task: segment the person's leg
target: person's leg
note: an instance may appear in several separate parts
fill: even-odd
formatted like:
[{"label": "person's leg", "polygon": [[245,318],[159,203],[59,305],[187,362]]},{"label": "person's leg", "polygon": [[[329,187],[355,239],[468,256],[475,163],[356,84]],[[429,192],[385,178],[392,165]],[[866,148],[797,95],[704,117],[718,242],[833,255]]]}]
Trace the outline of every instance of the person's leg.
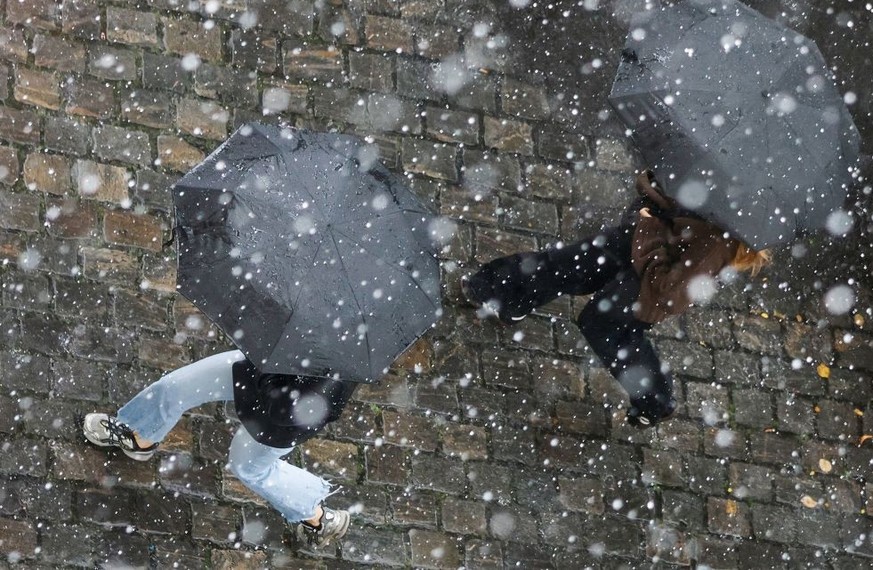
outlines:
[{"label": "person's leg", "polygon": [[629,263],[629,250],[625,252],[627,238],[625,228],[611,228],[598,235],[558,248],[551,248],[543,251],[520,253],[496,259],[486,264],[477,272],[469,277],[467,284],[471,297],[482,303],[492,303],[496,306],[501,318],[522,316],[564,294],[573,295],[586,295],[595,292],[615,276],[617,272]]},{"label": "person's leg", "polygon": [[140,439],[155,442],[161,441],[179,420],[185,411],[208,402],[234,400],[232,364],[245,358],[242,352],[235,350],[210,356],[171,372],[141,391],[118,411],[116,417],[118,421],[132,429]]},{"label": "person's leg", "polygon": [[250,489],[265,499],[290,522],[297,522],[312,518],[316,513],[317,508],[330,492],[330,484],[323,479],[305,470],[287,463],[281,458],[291,452],[293,448],[277,448],[266,446],[254,440],[244,427],[240,427],[230,445],[228,468]]},{"label": "person's leg", "polygon": [[631,270],[623,272],[594,296],[580,313],[577,324],[594,352],[627,392],[632,406],[628,411],[628,420],[635,425],[653,425],[673,412],[675,405],[671,375],[663,370],[655,349],[644,333],[651,326],[636,319],[633,313],[633,306],[639,293],[639,282],[636,274]]}]

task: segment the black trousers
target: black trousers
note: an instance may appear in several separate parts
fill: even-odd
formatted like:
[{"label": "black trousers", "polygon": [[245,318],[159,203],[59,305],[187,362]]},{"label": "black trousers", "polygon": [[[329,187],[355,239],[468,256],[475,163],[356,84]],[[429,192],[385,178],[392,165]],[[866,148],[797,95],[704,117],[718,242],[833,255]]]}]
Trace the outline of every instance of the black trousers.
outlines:
[{"label": "black trousers", "polygon": [[519,253],[491,261],[469,279],[470,289],[477,301],[490,301],[497,306],[501,318],[522,316],[562,295],[594,295],[578,316],[577,324],[593,351],[628,393],[632,407],[628,412],[629,418],[644,417],[651,425],[673,411],[672,377],[662,369],[657,353],[644,333],[652,326],[635,318],[632,308],[639,295],[640,280],[631,264],[632,225],[623,225],[604,230],[601,234],[563,247],[537,252]]}]

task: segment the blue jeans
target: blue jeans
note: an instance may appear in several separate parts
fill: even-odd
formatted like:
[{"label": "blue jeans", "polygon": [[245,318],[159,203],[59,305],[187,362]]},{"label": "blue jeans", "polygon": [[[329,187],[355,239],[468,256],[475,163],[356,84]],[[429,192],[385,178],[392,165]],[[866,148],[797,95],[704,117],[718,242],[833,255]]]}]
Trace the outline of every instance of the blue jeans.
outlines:
[{"label": "blue jeans", "polygon": [[[208,357],[169,373],[143,390],[118,411],[117,418],[136,432],[140,438],[155,442],[161,441],[177,423],[185,411],[209,402],[233,400],[233,385],[232,364],[245,358],[241,351],[229,351]],[[274,448],[256,442],[242,426],[236,433],[231,443],[228,458],[228,469],[251,490],[266,500],[291,523],[314,517],[317,506],[330,494],[330,483],[281,459],[294,448]]]}]

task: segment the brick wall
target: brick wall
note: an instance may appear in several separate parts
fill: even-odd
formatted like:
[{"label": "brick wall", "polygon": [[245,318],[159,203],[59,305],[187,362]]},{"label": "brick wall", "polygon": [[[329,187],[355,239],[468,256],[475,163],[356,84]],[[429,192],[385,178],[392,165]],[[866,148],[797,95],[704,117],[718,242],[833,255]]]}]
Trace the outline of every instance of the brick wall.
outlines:
[{"label": "brick wall", "polygon": [[[707,306],[655,329],[657,346],[677,374],[679,416],[658,431],[637,432],[624,425],[621,390],[591,356],[572,321],[585,299],[557,301],[512,329],[479,322],[458,301],[457,274],[491,257],[579,236],[620,211],[638,160],[605,103],[630,3],[562,2],[515,11],[507,3],[454,0],[188,1],[7,0],[0,2],[0,422],[0,553],[28,567],[97,566],[255,568],[343,568],[364,565],[439,568],[603,568],[697,564],[710,567],[866,567],[872,554],[869,484],[873,350],[867,265],[858,251],[819,239],[797,260],[786,251],[761,281],[736,284]],[[280,518],[222,468],[235,422],[228,407],[215,404],[191,412],[173,431],[156,459],[143,465],[87,446],[74,427],[77,412],[114,409],[163,372],[229,346],[175,289],[175,252],[161,248],[171,225],[170,185],[239,125],[254,120],[355,133],[375,140],[387,165],[405,173],[416,192],[459,226],[444,254],[447,314],[437,329],[414,347],[380,384],[361,388],[344,418],[289,459],[333,478],[345,488],[332,502],[356,510],[354,526],[341,546],[313,553],[294,543]],[[816,36],[842,68],[863,70],[841,76],[859,98],[853,110],[871,153],[869,46],[872,36],[869,11],[857,2],[830,7],[760,2],[759,7]],[[835,318],[820,306],[824,290],[851,277],[858,294],[857,312]]]}]

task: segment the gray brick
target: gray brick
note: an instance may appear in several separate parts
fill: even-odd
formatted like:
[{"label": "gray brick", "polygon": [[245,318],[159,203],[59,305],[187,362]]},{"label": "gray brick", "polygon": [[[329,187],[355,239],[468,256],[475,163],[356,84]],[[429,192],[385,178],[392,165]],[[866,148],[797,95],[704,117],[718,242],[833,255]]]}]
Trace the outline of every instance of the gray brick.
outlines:
[{"label": "gray brick", "polygon": [[764,429],[762,428],[772,427],[775,423],[773,416],[773,403],[769,394],[760,390],[752,388],[747,390],[739,389],[734,390],[732,396],[734,407],[734,418],[737,423],[744,425]]},{"label": "gray brick", "polygon": [[277,68],[277,55],[278,39],[259,33],[257,29],[246,30],[234,29],[231,33],[229,44],[231,53],[232,63],[242,69],[254,69],[266,73],[273,73]]},{"label": "gray brick", "polygon": [[257,103],[258,97],[255,74],[245,70],[237,70],[205,63],[198,67],[195,73],[195,82],[194,87],[195,93],[203,97],[216,99],[237,106],[251,106]]},{"label": "gray brick", "polygon": [[83,77],[70,80],[64,82],[64,95],[67,102],[65,109],[67,113],[97,119],[107,119],[115,112],[116,98],[112,86],[103,82]]},{"label": "gray brick", "polygon": [[102,79],[132,81],[138,77],[138,70],[135,52],[129,49],[104,46],[96,46],[89,50],[88,59],[88,69],[89,73]]},{"label": "gray brick", "polygon": [[496,77],[482,73],[473,73],[469,81],[465,82],[457,91],[449,97],[451,102],[463,108],[490,113],[495,113],[497,109],[497,86]]},{"label": "gray brick", "polygon": [[283,59],[284,65],[283,69],[286,77],[316,81],[325,84],[342,81],[344,75],[341,52],[333,47],[310,46],[306,44],[297,44],[293,42],[284,42],[283,47]]},{"label": "gray brick", "polygon": [[[0,351],[0,370],[5,378],[4,383],[10,390],[23,390],[27,392],[45,395],[50,391],[51,378],[50,361],[47,357],[37,354],[4,351]],[[23,402],[18,402],[22,410],[28,409]]]},{"label": "gray brick", "polygon": [[731,463],[729,470],[731,492],[738,500],[745,500],[768,501],[773,497],[772,484],[773,474],[771,470],[765,467],[742,463]]},{"label": "gray brick", "polygon": [[[384,94],[365,94],[339,89],[330,90],[316,89],[314,96],[314,111],[317,116],[323,116],[346,121],[367,130],[408,132],[413,134],[421,132],[420,120],[415,106],[392,95]],[[448,161],[453,164],[453,157]],[[415,141],[423,143],[427,141]]]},{"label": "gray brick", "polygon": [[0,106],[0,139],[25,144],[37,144],[39,141],[39,131],[40,121],[38,116],[29,110],[19,110],[4,106]]},{"label": "gray brick", "polygon": [[193,88],[193,74],[183,68],[180,58],[153,54],[145,51],[142,56],[142,82],[145,89],[166,90],[180,93]]},{"label": "gray brick", "polygon": [[384,566],[400,566],[407,563],[409,559],[402,535],[385,530],[367,529],[359,529],[353,526],[343,540],[344,546],[348,551],[348,559],[354,562],[376,564]]},{"label": "gray brick", "polygon": [[73,0],[64,3],[61,13],[61,24],[64,32],[86,40],[96,40],[100,39],[102,28],[101,6],[98,0]]},{"label": "gray brick", "polygon": [[463,463],[455,459],[446,459],[421,455],[412,459],[412,483],[416,488],[442,492],[457,495],[464,494],[466,487],[466,480]]},{"label": "gray brick", "polygon": [[91,134],[91,129],[89,125],[69,119],[58,117],[46,117],[44,127],[45,145],[47,149],[80,156],[86,154],[90,148]]},{"label": "gray brick", "polygon": [[457,29],[453,26],[440,24],[432,25],[428,23],[417,23],[414,29],[416,42],[416,52],[422,56],[431,59],[444,59],[458,52],[459,40]]},{"label": "gray brick", "polygon": [[553,204],[528,200],[511,196],[503,196],[500,201],[504,214],[505,225],[515,228],[544,233],[551,235],[557,235],[558,229],[558,210]]},{"label": "gray brick", "polygon": [[59,71],[72,72],[82,72],[85,68],[85,49],[81,44],[71,42],[61,38],[41,34],[37,34],[33,40],[34,63],[38,66],[52,68]]},{"label": "gray brick", "polygon": [[440,92],[433,83],[432,78],[435,68],[433,64],[417,59],[397,58],[396,63],[396,72],[397,92],[400,96],[412,99],[429,100],[437,100],[441,98]]},{"label": "gray brick", "polygon": [[540,164],[531,164],[526,167],[524,171],[527,188],[534,195],[538,197],[566,202],[571,201],[572,174],[570,170],[560,166]]},{"label": "gray brick", "polygon": [[857,416],[855,412],[855,408],[852,404],[827,400],[822,400],[819,405],[819,410],[816,415],[818,436],[827,439],[837,439],[844,440],[848,438],[854,438],[860,436]]},{"label": "gray brick", "polygon": [[407,171],[421,174],[435,178],[453,181],[458,179],[456,161],[457,149],[453,146],[420,139],[407,138],[403,140],[401,151],[403,166]]},{"label": "gray brick", "polygon": [[394,51],[398,53],[411,53],[413,49],[413,28],[406,22],[400,19],[377,16],[365,16],[364,21],[364,34],[369,48],[385,51]]},{"label": "gray brick", "polygon": [[779,429],[796,434],[810,434],[814,432],[815,424],[814,404],[810,401],[796,397],[792,394],[780,394],[776,396],[777,400],[777,408],[776,417]]},{"label": "gray brick", "polygon": [[51,0],[32,0],[28,2],[11,2],[6,7],[6,18],[7,22],[45,30],[53,30],[58,28],[60,24],[60,6]]},{"label": "gray brick", "polygon": [[45,443],[36,439],[21,439],[9,440],[3,439],[4,452],[0,458],[0,474],[18,476],[24,475],[35,477],[44,477],[47,473],[48,452]]},{"label": "gray brick", "polygon": [[93,130],[94,144],[94,153],[103,160],[118,161],[144,166],[149,165],[153,159],[148,135],[140,131],[111,126],[102,126]]},{"label": "gray brick", "polygon": [[521,168],[517,159],[509,155],[485,152],[468,149],[464,149],[463,156],[463,184],[465,189],[472,193],[480,193],[487,195],[492,191],[501,189],[513,192],[517,191],[521,185]]},{"label": "gray brick", "polygon": [[39,196],[30,194],[5,192],[0,190],[0,227],[8,229],[31,231],[38,231],[40,226],[39,213],[41,202]]},{"label": "gray brick", "polygon": [[503,111],[508,114],[528,119],[541,120],[547,118],[550,111],[545,90],[542,86],[528,84],[512,78],[506,78],[501,87],[501,101]]},{"label": "gray brick", "polygon": [[479,118],[476,114],[437,107],[428,107],[426,111],[427,134],[441,141],[448,142],[463,143],[469,145],[474,145],[478,142],[479,130]]},{"label": "gray brick", "polygon": [[533,154],[532,127],[526,123],[509,119],[484,116],[484,142],[486,147],[493,148],[500,151],[528,155]]},{"label": "gray brick", "polygon": [[[163,30],[163,40],[164,46],[168,52],[184,56],[193,53],[203,60],[216,62],[222,60],[222,30],[218,27],[207,28],[201,22],[165,17],[161,19]],[[140,33],[134,32],[134,37],[137,41],[150,42],[150,36],[147,29]],[[142,21],[143,27],[147,28],[147,21]],[[144,16],[153,17],[150,13]]]}]

